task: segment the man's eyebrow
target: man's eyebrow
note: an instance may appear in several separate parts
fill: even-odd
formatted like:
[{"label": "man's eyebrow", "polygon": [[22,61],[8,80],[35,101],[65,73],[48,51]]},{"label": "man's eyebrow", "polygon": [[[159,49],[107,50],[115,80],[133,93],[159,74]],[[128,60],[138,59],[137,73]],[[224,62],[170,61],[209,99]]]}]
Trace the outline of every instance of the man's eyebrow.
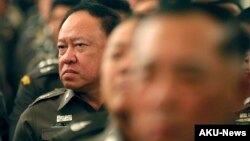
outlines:
[{"label": "man's eyebrow", "polygon": [[185,62],[185,61],[181,64],[176,66],[176,71],[181,72],[189,73],[196,74],[194,73],[199,74],[203,74],[207,71],[205,71],[205,66],[202,64],[196,61],[194,62]]},{"label": "man's eyebrow", "polygon": [[80,40],[84,40],[84,38],[80,37],[73,37],[69,39],[73,40],[71,41]]},{"label": "man's eyebrow", "polygon": [[66,40],[62,39],[58,39],[57,43],[58,42],[64,42]]},{"label": "man's eyebrow", "polygon": [[119,41],[121,42],[117,42],[113,44],[116,49],[122,49],[129,46],[129,44],[125,42]]}]

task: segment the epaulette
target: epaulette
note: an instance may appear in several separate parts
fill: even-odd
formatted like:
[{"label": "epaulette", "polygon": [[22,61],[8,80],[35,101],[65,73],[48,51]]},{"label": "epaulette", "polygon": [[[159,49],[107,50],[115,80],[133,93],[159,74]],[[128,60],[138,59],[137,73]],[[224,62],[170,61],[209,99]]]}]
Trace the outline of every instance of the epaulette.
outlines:
[{"label": "epaulette", "polygon": [[31,83],[31,79],[29,75],[24,75],[21,79],[22,86],[23,85],[29,85]]},{"label": "epaulette", "polygon": [[58,74],[58,58],[50,58],[45,60],[44,60],[39,63],[38,65],[39,73],[41,73],[37,76],[39,77],[49,74]]},{"label": "epaulette", "polygon": [[40,69],[51,65],[55,65],[56,64],[57,66],[58,62],[58,58],[51,58],[44,60],[40,62],[39,61],[38,68],[40,68]]},{"label": "epaulette", "polygon": [[39,68],[39,75],[37,77],[39,78],[43,76],[45,76],[51,74],[58,74],[59,73],[58,68],[58,64],[54,64],[41,68]]},{"label": "epaulette", "polygon": [[58,88],[52,91],[47,93],[40,96],[31,104],[28,106],[31,106],[39,102],[40,101],[54,97],[64,94],[64,92],[68,89],[64,88]]},{"label": "epaulette", "polygon": [[21,82],[24,86],[27,85],[31,84],[33,80],[38,79],[36,78],[41,78],[41,77],[53,74],[55,74],[59,76],[58,73],[59,73],[58,70],[58,64],[51,64],[51,65],[43,67],[44,68],[37,68],[33,70],[32,71],[25,75],[21,78]]}]

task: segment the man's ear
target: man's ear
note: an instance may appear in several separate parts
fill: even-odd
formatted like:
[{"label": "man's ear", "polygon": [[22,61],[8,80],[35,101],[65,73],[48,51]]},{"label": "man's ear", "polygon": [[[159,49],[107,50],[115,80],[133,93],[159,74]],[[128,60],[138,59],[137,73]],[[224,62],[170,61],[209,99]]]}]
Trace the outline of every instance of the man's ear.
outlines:
[{"label": "man's ear", "polygon": [[250,105],[250,96],[246,98],[244,102],[244,105]]}]

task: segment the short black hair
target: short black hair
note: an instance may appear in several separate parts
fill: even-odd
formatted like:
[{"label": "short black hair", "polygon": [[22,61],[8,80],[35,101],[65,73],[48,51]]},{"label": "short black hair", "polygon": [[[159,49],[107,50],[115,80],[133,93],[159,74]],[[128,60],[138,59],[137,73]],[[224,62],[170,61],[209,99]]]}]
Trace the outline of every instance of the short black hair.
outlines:
[{"label": "short black hair", "polygon": [[53,0],[52,4],[51,9],[54,9],[56,6],[61,5],[72,7],[76,6],[77,4],[81,2],[81,0]]},{"label": "short black hair", "polygon": [[226,29],[225,34],[225,39],[221,46],[222,46],[220,49],[220,53],[224,55],[226,57],[237,56],[241,58],[239,59],[244,59],[246,54],[249,49],[250,44],[248,34],[243,29],[240,25],[240,23],[238,19],[229,11],[223,8],[219,7],[215,5],[211,5],[202,3],[187,3],[189,2],[185,3],[186,4],[180,3],[173,4],[170,6],[162,6],[161,8],[156,14],[157,16],[157,13],[161,15],[162,14],[167,15],[174,14],[178,14],[199,13],[203,13],[209,16],[216,21],[224,25]]},{"label": "short black hair", "polygon": [[107,36],[108,35],[109,35],[114,28],[115,27],[119,24],[120,20],[119,14],[113,10],[103,5],[97,3],[87,2],[81,2],[81,3],[69,11],[62,22],[60,28],[61,28],[63,24],[69,16],[76,12],[81,11],[86,11],[91,15],[99,19],[100,19],[101,25],[103,29]]}]

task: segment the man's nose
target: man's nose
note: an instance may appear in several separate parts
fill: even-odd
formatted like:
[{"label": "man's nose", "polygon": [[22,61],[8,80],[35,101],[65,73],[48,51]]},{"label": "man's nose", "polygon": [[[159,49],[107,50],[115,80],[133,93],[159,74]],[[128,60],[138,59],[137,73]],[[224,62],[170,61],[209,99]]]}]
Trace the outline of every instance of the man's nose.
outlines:
[{"label": "man's nose", "polygon": [[118,69],[119,73],[124,74],[122,75],[127,75],[131,72],[133,59],[130,53],[125,53],[125,54],[120,60],[118,63]]},{"label": "man's nose", "polygon": [[67,64],[71,64],[76,62],[77,60],[74,48],[72,47],[68,47],[67,51],[65,53],[62,57],[64,63]]},{"label": "man's nose", "polygon": [[176,81],[170,76],[167,80],[157,81],[153,87],[152,95],[153,95],[154,102],[156,107],[162,107],[159,109],[164,109],[168,111],[169,112],[174,109],[176,108],[178,102],[177,98],[178,96],[177,91],[178,93]]}]

